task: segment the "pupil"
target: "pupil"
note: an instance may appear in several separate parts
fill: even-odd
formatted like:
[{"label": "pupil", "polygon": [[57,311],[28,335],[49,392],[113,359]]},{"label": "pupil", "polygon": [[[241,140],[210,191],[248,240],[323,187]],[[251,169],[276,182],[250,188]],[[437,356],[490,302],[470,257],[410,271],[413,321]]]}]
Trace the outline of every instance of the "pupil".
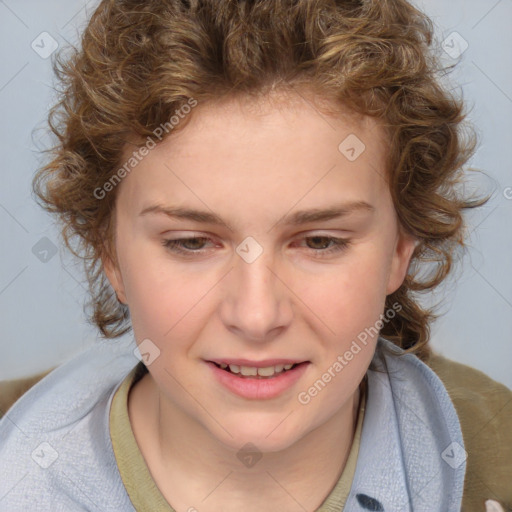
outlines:
[{"label": "pupil", "polygon": [[[319,248],[327,248],[330,242],[327,238],[328,237],[316,236],[315,237],[311,237],[310,240],[311,241],[313,242],[313,245],[320,244],[322,247]],[[322,245],[321,241],[325,241],[324,242]],[[318,248],[320,247],[315,247]]]},{"label": "pupil", "polygon": [[203,239],[199,238],[192,238],[187,240],[186,239],[185,243],[188,247],[189,248],[193,249],[197,249],[201,247],[204,244]]}]

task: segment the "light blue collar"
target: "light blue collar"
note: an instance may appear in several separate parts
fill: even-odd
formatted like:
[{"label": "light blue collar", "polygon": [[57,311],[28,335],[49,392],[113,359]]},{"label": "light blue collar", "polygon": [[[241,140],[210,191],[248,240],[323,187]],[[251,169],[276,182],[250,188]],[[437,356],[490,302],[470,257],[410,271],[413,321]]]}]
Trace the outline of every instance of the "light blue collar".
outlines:
[{"label": "light blue collar", "polygon": [[368,393],[357,465],[350,493],[344,508],[345,512],[367,511],[402,512],[460,512],[466,464],[466,454],[459,422],[455,409],[443,384],[435,373],[415,356],[407,354],[387,340],[380,338],[371,368],[368,372]]}]

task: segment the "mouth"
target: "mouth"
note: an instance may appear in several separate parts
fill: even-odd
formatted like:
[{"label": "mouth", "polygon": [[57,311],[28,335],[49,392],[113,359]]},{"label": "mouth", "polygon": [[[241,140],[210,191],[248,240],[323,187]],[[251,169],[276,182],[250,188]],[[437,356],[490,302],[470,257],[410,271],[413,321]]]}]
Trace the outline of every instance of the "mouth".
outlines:
[{"label": "mouth", "polygon": [[251,400],[265,400],[272,399],[292,390],[303,376],[311,362],[307,361],[295,361],[288,359],[268,359],[264,361],[250,361],[246,359],[226,359],[228,360],[205,361],[210,368],[215,379],[222,387],[240,397]]},{"label": "mouth", "polygon": [[241,378],[248,379],[271,379],[293,370],[298,366],[307,364],[307,361],[296,363],[277,364],[264,366],[259,365],[257,366],[252,366],[237,364],[229,364],[222,362],[208,361],[212,363],[218,368],[228,373]]},{"label": "mouth", "polygon": [[263,400],[276,398],[288,391],[292,390],[302,378],[311,362],[286,359],[276,359],[261,361],[252,361],[244,359],[231,359],[227,360],[204,361],[211,370],[214,378],[223,388],[245,399],[254,400]]}]

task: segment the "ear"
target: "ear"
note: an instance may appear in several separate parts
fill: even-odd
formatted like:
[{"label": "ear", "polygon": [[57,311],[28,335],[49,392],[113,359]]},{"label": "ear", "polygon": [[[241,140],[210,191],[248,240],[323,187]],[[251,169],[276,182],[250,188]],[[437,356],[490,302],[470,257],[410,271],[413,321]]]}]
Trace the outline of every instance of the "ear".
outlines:
[{"label": "ear", "polygon": [[410,235],[406,234],[400,229],[397,238],[392,258],[388,280],[386,294],[388,295],[396,291],[402,284],[407,274],[409,264],[415,248],[417,245],[417,240]]},{"label": "ear", "polygon": [[115,291],[119,301],[124,304],[128,304],[126,297],[124,285],[121,272],[118,264],[116,254],[112,255],[110,251],[104,251],[101,258],[104,271],[112,287]]}]

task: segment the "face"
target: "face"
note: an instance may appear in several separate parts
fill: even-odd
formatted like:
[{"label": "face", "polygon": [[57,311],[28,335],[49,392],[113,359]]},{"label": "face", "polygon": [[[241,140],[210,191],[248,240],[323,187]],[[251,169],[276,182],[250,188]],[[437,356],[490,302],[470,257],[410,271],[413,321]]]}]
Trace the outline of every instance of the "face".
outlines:
[{"label": "face", "polygon": [[[150,355],[148,369],[165,407],[177,417],[203,430],[223,444],[237,448],[250,441],[263,450],[281,450],[346,413],[371,360],[377,337],[370,337],[355,350],[353,343],[364,331],[376,325],[384,312],[385,298],[402,284],[414,245],[412,240],[400,234],[384,171],[386,144],[380,128],[370,117],[357,121],[346,116],[328,117],[298,96],[295,101],[256,104],[240,101],[198,105],[188,125],[153,148],[120,184],[117,191],[115,236],[116,262],[104,261],[106,273],[121,300],[129,306],[135,338]],[[320,379],[323,383],[315,391],[308,391]]]}]

